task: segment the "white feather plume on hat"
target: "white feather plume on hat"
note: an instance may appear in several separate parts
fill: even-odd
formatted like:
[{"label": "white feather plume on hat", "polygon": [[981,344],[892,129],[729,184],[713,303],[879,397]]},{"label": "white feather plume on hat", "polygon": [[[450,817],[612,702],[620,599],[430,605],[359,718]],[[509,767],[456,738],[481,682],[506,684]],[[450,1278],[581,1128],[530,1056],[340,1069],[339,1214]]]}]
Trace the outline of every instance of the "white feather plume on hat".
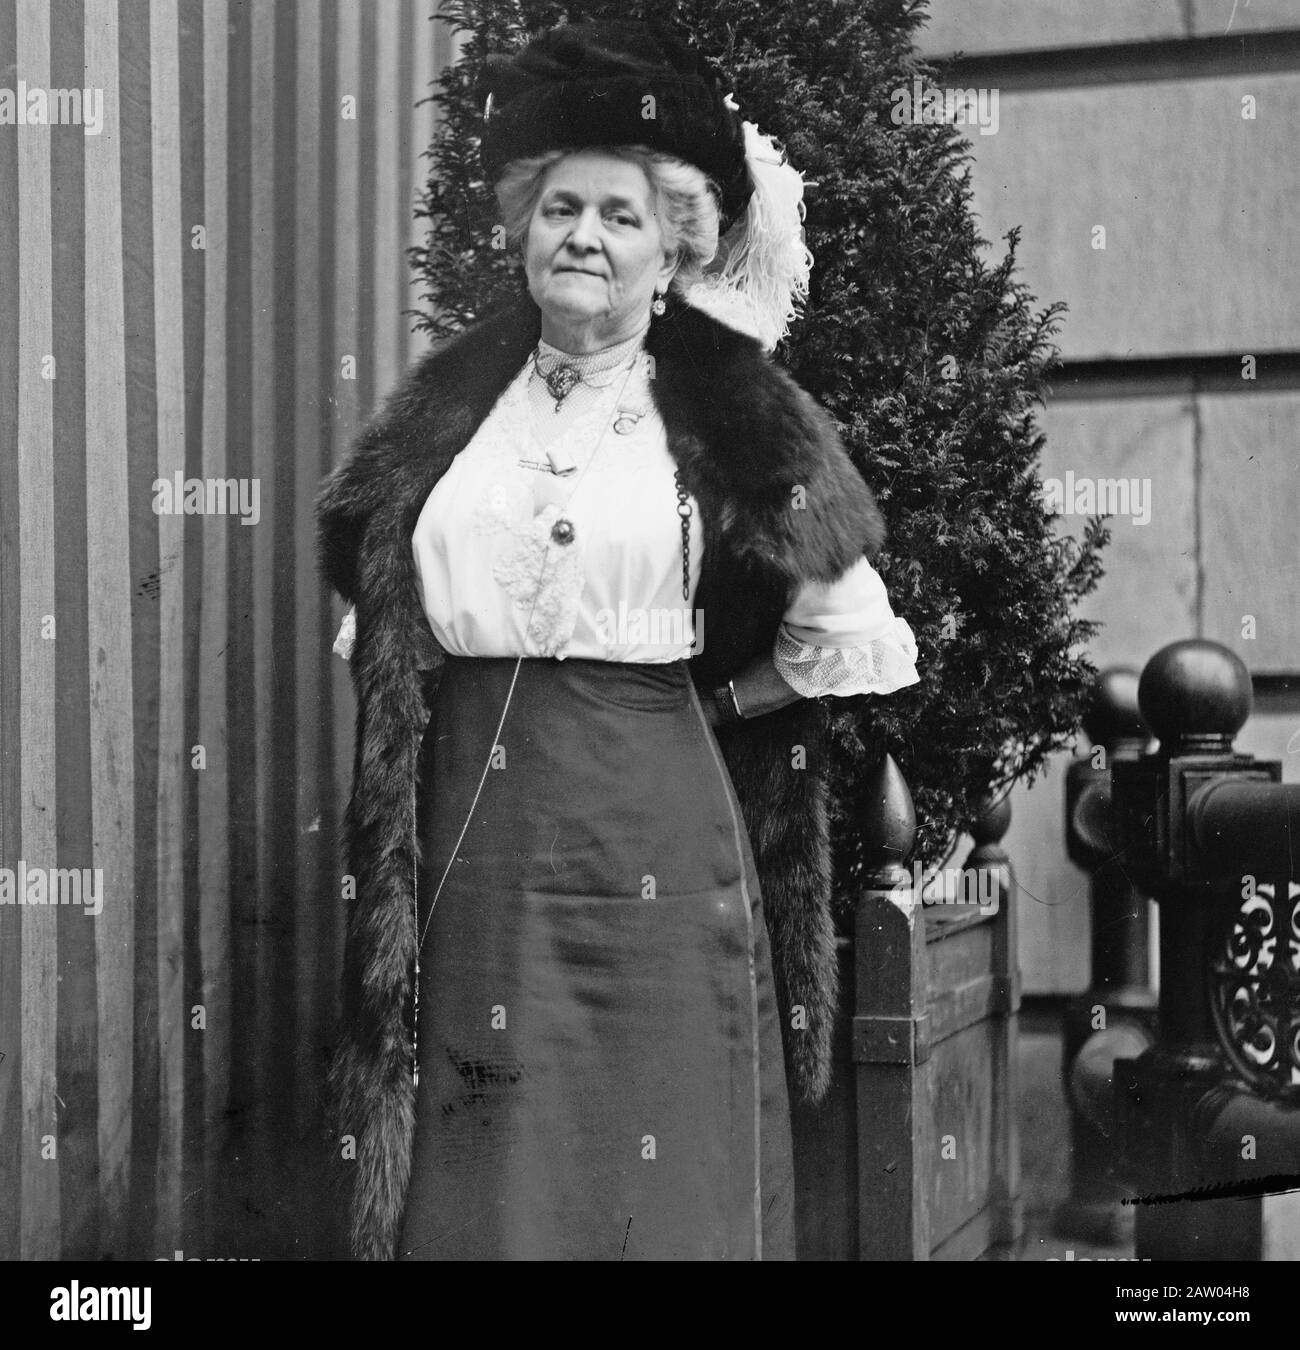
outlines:
[{"label": "white feather plume on hat", "polygon": [[[761,133],[755,123],[744,121],[747,166],[755,189],[742,215],[723,240],[717,266],[683,294],[687,302],[729,326],[756,337],[769,352],[783,339],[807,295],[813,259],[806,245],[802,226],[804,181],[769,136]],[[740,111],[728,94],[726,105]]]}]

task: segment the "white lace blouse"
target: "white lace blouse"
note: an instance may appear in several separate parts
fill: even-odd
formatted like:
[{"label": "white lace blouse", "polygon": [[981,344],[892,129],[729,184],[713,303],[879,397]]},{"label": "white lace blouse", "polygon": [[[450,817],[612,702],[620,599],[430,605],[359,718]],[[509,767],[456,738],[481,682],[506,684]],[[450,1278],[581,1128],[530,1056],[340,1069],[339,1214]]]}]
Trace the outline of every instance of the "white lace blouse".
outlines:
[{"label": "white lace blouse", "polygon": [[[698,507],[690,496],[688,592],[683,598],[683,543],[673,462],[650,392],[652,364],[639,336],[578,362],[585,379],[557,404],[538,371],[573,358],[542,342],[537,359],[526,363],[428,496],[411,540],[424,607],[435,636],[446,652],[463,656],[575,657],[624,662],[668,662],[690,656],[709,641],[703,616],[692,609],[704,548]],[[863,557],[832,584],[803,586],[779,628],[773,656],[780,675],[801,695],[885,693],[917,682],[915,641],[907,623],[893,614],[879,575]]]}]

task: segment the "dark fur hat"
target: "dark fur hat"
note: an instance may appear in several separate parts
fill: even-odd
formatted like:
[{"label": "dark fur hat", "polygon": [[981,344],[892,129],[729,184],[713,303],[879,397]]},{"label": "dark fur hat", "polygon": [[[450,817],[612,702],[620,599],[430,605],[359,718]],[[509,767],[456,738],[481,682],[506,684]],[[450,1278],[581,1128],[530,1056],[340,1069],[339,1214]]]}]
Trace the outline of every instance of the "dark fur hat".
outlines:
[{"label": "dark fur hat", "polygon": [[514,56],[490,55],[477,92],[487,106],[481,145],[482,162],[490,181],[496,182],[509,161],[560,149],[642,144],[674,155],[700,168],[719,187],[724,230],[743,210],[753,190],[747,166],[741,114],[726,106],[724,78],[719,67],[659,24],[606,21],[560,26],[535,39]]}]

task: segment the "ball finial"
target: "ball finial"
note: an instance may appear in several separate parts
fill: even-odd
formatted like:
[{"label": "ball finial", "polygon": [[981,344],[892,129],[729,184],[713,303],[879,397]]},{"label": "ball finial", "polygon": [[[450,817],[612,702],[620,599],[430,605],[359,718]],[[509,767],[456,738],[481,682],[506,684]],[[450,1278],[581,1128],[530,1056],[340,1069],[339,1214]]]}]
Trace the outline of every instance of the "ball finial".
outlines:
[{"label": "ball finial", "polygon": [[1082,721],[1083,728],[1093,746],[1100,745],[1112,752],[1122,744],[1136,742],[1139,749],[1150,738],[1151,732],[1142,716],[1139,705],[1139,671],[1130,667],[1112,667],[1102,672],[1094,688]]},{"label": "ball finial", "polygon": [[1010,827],[1012,810],[1009,790],[1003,789],[995,796],[986,793],[981,800],[979,812],[967,827],[976,845],[990,845],[1000,843]]},{"label": "ball finial", "polygon": [[1154,655],[1145,665],[1139,684],[1139,706],[1165,754],[1224,753],[1231,751],[1233,737],[1250,715],[1253,696],[1249,671],[1237,655],[1222,644],[1202,639],[1189,639],[1169,644]]}]

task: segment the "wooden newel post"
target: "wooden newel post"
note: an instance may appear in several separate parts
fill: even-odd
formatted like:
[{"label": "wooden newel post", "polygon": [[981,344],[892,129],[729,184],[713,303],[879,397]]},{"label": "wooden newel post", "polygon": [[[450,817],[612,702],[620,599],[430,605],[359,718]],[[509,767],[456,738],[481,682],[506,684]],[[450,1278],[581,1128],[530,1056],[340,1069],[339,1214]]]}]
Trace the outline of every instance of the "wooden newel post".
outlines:
[{"label": "wooden newel post", "polygon": [[987,799],[983,812],[968,826],[975,844],[966,860],[965,868],[990,875],[998,916],[992,928],[992,955],[988,1007],[991,1035],[991,1067],[996,1089],[992,1096],[989,1191],[991,1216],[990,1243],[1015,1246],[1024,1233],[1024,1211],[1020,1185],[1020,1161],[1018,1141],[1018,1069],[1017,1046],[1021,983],[1018,961],[1017,888],[1011,859],[1001,843],[1010,827],[1012,815],[1009,792],[994,799]]},{"label": "wooden newel post", "polygon": [[930,1255],[929,1186],[931,1115],[925,1076],[917,1070],[930,1057],[925,928],[920,896],[914,893],[912,877],[904,865],[916,839],[916,819],[910,792],[895,760],[885,754],[866,786],[867,816],[863,826],[863,854],[869,870],[854,910],[854,994],[851,1051],[855,1072],[859,1158],[858,1257],[863,1260],[926,1260]]},{"label": "wooden newel post", "polygon": [[1018,1240],[1021,1230],[1015,1119],[1015,1032],[1019,990],[1015,957],[1014,878],[1001,842],[1010,821],[1007,801],[987,805],[970,828],[976,844],[964,865],[925,879],[907,866],[917,833],[911,794],[896,762],[886,754],[863,784],[864,808],[859,827],[864,869],[851,912],[840,915],[841,999],[835,1034],[836,1070],[827,1099],[814,1109],[796,1103],[793,1113],[799,1259],[916,1260],[973,1260]]}]

